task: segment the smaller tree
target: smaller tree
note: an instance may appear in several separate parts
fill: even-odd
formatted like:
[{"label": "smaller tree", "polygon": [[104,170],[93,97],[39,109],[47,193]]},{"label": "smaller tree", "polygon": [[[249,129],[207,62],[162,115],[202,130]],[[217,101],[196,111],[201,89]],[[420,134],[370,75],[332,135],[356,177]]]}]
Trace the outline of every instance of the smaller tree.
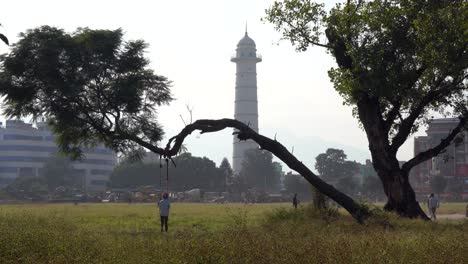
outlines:
[{"label": "smaller tree", "polygon": [[44,179],[39,177],[17,177],[11,184],[7,186],[7,190],[10,194],[18,199],[21,199],[35,197],[46,194],[47,192],[47,185]]},{"label": "smaller tree", "polygon": [[52,156],[45,162],[43,167],[40,171],[40,177],[43,178],[48,187],[49,191],[54,191],[58,186],[79,187],[83,187],[82,184],[83,182],[81,178],[75,177],[73,168],[70,159],[67,157],[56,155],[57,156]]},{"label": "smaller tree", "polygon": [[359,187],[357,181],[353,178],[359,171],[358,163],[351,161],[347,160],[347,156],[343,150],[330,148],[326,150],[326,153],[319,154],[316,158],[316,162],[315,167],[323,179],[332,184],[336,185],[338,189],[348,194],[352,194],[356,193]]},{"label": "smaller tree", "polygon": [[227,158],[223,158],[223,159],[219,167],[224,177],[224,184],[225,190],[227,190],[227,186],[231,184],[232,183],[233,171],[231,166]]},{"label": "smaller tree", "polygon": [[306,181],[304,180],[302,176],[288,172],[284,177],[284,186],[287,192],[291,194],[296,193],[297,193],[302,196],[309,196],[310,194],[310,184]]},{"label": "smaller tree", "polygon": [[256,149],[250,149],[245,151],[245,157],[242,163],[242,168],[240,172],[240,177],[244,179],[246,183],[249,187],[254,187],[259,189],[268,190],[274,190],[278,189],[281,175],[277,167],[272,160],[274,158],[270,152]]},{"label": "smaller tree", "polygon": [[459,201],[463,200],[462,199],[462,196],[464,192],[463,189],[463,184],[461,184],[458,182],[453,181],[449,183],[447,187],[447,191],[451,194],[452,194],[454,200]]},{"label": "smaller tree", "polygon": [[444,192],[448,182],[446,178],[442,176],[438,175],[436,176],[434,176],[430,181],[431,190],[435,193],[439,194]]}]

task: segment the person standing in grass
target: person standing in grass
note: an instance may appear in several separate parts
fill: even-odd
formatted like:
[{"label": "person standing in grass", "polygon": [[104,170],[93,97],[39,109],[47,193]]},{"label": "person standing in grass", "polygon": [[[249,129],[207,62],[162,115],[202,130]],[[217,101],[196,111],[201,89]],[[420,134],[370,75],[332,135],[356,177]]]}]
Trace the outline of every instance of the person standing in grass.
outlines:
[{"label": "person standing in grass", "polygon": [[293,199],[293,200],[292,202],[294,207],[296,210],[299,203],[297,196],[297,193],[295,193]]},{"label": "person standing in grass", "polygon": [[170,207],[170,202],[168,197],[168,193],[164,193],[162,197],[163,199],[159,201],[158,205],[159,207],[160,214],[161,228],[161,232],[163,232],[163,227],[164,227],[166,232],[168,232],[168,219]]},{"label": "person standing in grass", "polygon": [[427,203],[431,219],[436,220],[436,210],[439,206],[439,202],[438,198],[434,196],[434,193],[431,193],[428,199]]}]

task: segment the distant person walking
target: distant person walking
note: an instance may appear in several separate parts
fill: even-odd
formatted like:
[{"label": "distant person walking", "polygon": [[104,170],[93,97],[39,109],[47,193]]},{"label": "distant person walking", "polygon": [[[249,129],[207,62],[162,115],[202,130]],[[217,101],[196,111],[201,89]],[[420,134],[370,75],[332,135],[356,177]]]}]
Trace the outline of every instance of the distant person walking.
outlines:
[{"label": "distant person walking", "polygon": [[299,201],[297,197],[297,193],[295,193],[293,199],[293,200],[292,202],[294,207],[296,210],[299,203]]},{"label": "distant person walking", "polygon": [[163,227],[164,227],[166,232],[168,232],[168,219],[170,207],[170,203],[167,192],[166,194],[165,192],[162,197],[163,199],[159,201],[158,205],[159,207],[160,214],[161,228],[161,232],[163,232]]},{"label": "distant person walking", "polygon": [[439,206],[440,204],[438,198],[434,196],[434,193],[431,193],[428,199],[427,203],[430,214],[431,219],[436,220],[436,210]]}]

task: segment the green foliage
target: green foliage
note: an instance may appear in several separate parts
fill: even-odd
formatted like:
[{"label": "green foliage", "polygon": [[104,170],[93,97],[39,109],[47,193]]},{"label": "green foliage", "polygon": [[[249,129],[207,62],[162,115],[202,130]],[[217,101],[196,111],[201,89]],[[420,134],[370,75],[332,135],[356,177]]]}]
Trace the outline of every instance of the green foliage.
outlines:
[{"label": "green foliage", "polygon": [[36,177],[29,177],[19,177],[15,179],[12,183],[7,186],[7,191],[11,193],[16,198],[22,199],[25,198],[37,197],[39,195],[43,195],[47,193],[48,189],[47,183],[44,178]]},{"label": "green foliage", "polygon": [[[338,4],[327,13],[323,10],[323,4],[318,4],[308,0],[287,0],[275,3],[267,10],[266,20],[271,23],[300,51],[304,51],[312,45],[325,46],[337,61],[338,67],[330,70],[329,75],[337,90],[348,104],[355,105],[361,100],[362,93],[378,99],[384,115],[397,104],[401,113],[410,111],[430,92],[440,88],[449,88],[446,92],[423,104],[427,114],[429,109],[438,111],[449,105],[460,105],[467,102],[466,92],[465,73],[467,66],[466,44],[468,40],[468,4],[464,1],[410,1],[402,0],[350,1]],[[320,36],[325,34],[328,40],[328,44],[320,44]],[[441,82],[446,87],[440,87]],[[445,79],[450,76],[450,80]]]},{"label": "green foliage", "polygon": [[359,171],[359,164],[352,161],[346,160],[347,156],[343,150],[330,148],[326,150],[326,153],[319,154],[316,158],[315,168],[323,179],[328,182],[336,185],[338,189],[350,195],[353,195],[358,192],[359,184],[354,177]]},{"label": "green foliage", "polygon": [[361,192],[364,197],[369,199],[373,201],[377,200],[381,200],[385,198],[385,194],[383,188],[382,183],[373,167],[371,160],[366,160],[366,164],[359,164],[360,172],[363,178],[362,186],[361,188]]},{"label": "green foliage", "polygon": [[267,190],[278,190],[282,171],[281,166],[277,163],[273,161],[273,157],[270,152],[256,149],[250,149],[245,152],[244,160],[242,162],[242,169],[239,174],[240,178],[244,180],[247,186],[251,188],[254,187],[258,189]]},{"label": "green foliage", "polygon": [[316,158],[315,168],[322,178],[329,181],[336,181],[344,177],[351,177],[358,172],[358,167],[356,162],[348,161],[346,155],[343,150],[330,148],[326,150],[326,153],[319,154]]},{"label": "green foliage", "polygon": [[77,158],[81,156],[81,149],[94,146],[99,142],[103,142],[105,146],[120,152],[129,152],[136,149],[141,145],[151,149],[162,139],[163,131],[157,120],[157,108],[164,104],[168,104],[172,99],[169,89],[171,83],[165,77],[154,74],[149,67],[149,61],[145,56],[146,43],[142,40],[124,41],[122,30],[93,30],[81,27],[72,33],[67,33],[60,29],[47,26],[43,26],[20,34],[18,42],[12,45],[11,53],[1,56],[0,81],[0,94],[5,95],[5,115],[18,117],[31,116],[37,118],[43,115],[48,117],[54,133],[58,135],[57,140],[60,150]]},{"label": "green foliage", "polygon": [[[169,162],[169,186],[172,191],[185,191],[191,189],[199,188],[210,191],[225,191],[225,171],[217,167],[215,163],[206,157],[195,157],[188,153],[184,153],[173,159],[177,166],[173,167]],[[151,185],[159,187],[161,179],[163,186],[166,186],[166,164],[164,160],[162,162],[163,167],[161,169],[159,163],[145,163],[140,161],[136,162],[127,161],[120,164],[114,170],[111,175],[111,184],[113,188],[129,187],[133,187]]]},{"label": "green foliage", "polygon": [[[324,5],[315,3],[309,0],[285,0],[275,2],[266,12],[266,21],[272,23],[274,27],[300,51],[304,51],[313,46],[325,47],[335,60],[336,66],[329,70],[329,76],[337,92],[342,96],[344,103],[353,107],[353,113],[358,119],[367,136],[374,166],[383,184],[398,183],[391,186],[386,186],[389,204],[388,209],[398,211],[402,216],[421,214],[419,209],[409,205],[416,202],[410,186],[396,178],[407,178],[412,167],[441,153],[468,123],[468,84],[467,80],[468,60],[468,2],[463,0],[443,0],[439,1],[379,0],[370,1],[352,0],[337,4],[328,11],[324,11]],[[396,156],[400,148],[405,142],[419,127],[430,119],[436,111],[443,116],[458,117],[460,122],[444,139],[436,143],[432,148],[418,154],[400,167]]]},{"label": "green foliage", "polygon": [[310,196],[310,183],[307,182],[301,175],[293,174],[290,172],[284,175],[284,186],[287,192],[293,194],[291,193],[296,193],[303,197],[306,196]]},{"label": "green foliage", "polygon": [[223,175],[225,178],[225,184],[228,185],[232,183],[233,179],[233,171],[231,166],[227,158],[223,158],[223,159],[219,167],[219,168],[223,174]]},{"label": "green foliage", "polygon": [[431,190],[435,193],[440,194],[444,192],[447,186],[448,182],[448,180],[444,177],[440,175],[439,175],[432,177],[430,181]]}]

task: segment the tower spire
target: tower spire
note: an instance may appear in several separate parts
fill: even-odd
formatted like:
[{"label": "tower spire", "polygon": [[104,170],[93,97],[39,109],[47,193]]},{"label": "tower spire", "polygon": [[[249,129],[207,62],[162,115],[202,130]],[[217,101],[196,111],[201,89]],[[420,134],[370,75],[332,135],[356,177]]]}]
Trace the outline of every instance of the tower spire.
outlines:
[{"label": "tower spire", "polygon": [[245,27],[245,34],[247,37],[248,33],[247,26],[247,22],[246,20]]}]

